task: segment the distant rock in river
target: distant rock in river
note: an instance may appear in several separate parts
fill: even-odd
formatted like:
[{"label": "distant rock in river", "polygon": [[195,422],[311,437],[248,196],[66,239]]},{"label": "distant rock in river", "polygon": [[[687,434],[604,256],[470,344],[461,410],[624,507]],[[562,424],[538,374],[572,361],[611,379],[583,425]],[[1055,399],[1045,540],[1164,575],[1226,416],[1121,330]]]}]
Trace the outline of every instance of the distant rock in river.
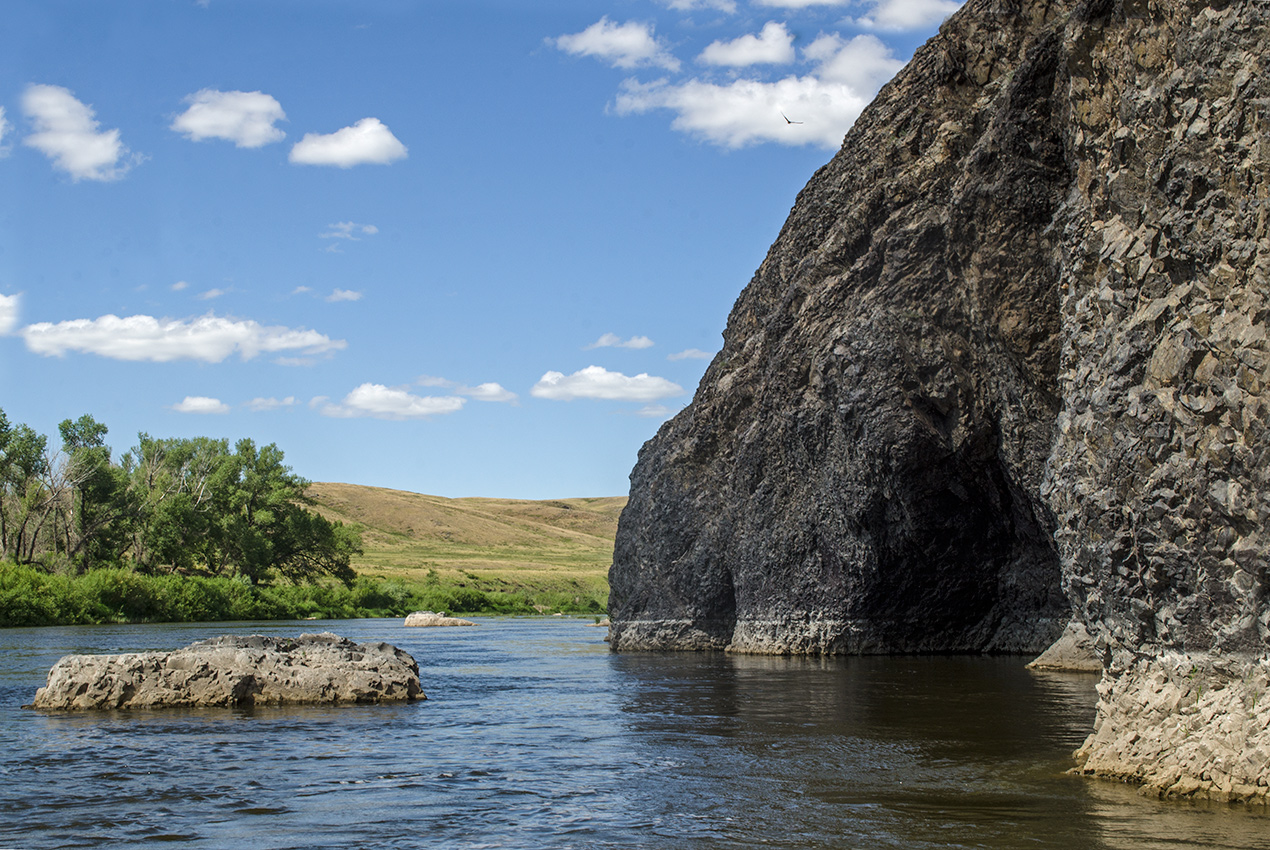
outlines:
[{"label": "distant rock in river", "polygon": [[408,627],[436,627],[459,626],[475,626],[476,622],[460,618],[446,616],[442,613],[427,611],[416,611],[407,616],[404,625]]},{"label": "distant rock in river", "polygon": [[225,636],[198,642],[172,652],[130,653],[110,656],[72,655],[64,657],[50,670],[47,685],[37,691],[32,708],[48,710],[66,710],[382,702],[423,699],[416,662],[407,652],[385,643],[358,644],[330,633],[301,635],[298,639],[258,636]]}]

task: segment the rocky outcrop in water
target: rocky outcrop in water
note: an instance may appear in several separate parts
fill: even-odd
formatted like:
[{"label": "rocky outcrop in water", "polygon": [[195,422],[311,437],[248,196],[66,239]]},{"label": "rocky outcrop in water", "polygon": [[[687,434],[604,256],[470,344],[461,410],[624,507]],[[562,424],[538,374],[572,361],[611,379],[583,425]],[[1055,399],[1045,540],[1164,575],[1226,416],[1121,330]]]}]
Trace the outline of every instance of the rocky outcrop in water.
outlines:
[{"label": "rocky outcrop in water", "polygon": [[429,611],[417,611],[408,615],[403,623],[405,627],[440,627],[463,626],[475,626],[476,622],[466,619],[446,616],[445,614]]},{"label": "rocky outcrop in water", "polygon": [[268,705],[312,703],[381,702],[423,699],[416,662],[409,654],[386,643],[358,644],[329,633],[302,635],[296,639],[255,636],[225,636],[198,642],[174,652],[130,653],[110,656],[74,655],[64,657],[51,669],[46,686],[37,690],[32,707],[47,710],[66,710]]},{"label": "rocky outcrop in water", "polygon": [[[729,318],[723,346],[690,404],[643,447],[619,529],[611,581],[614,649],[715,648],[760,652],[1040,651],[1062,631],[1070,613],[1087,629],[1104,672],[1096,730],[1080,753],[1084,771],[1136,780],[1165,791],[1249,797],[1266,795],[1265,667],[1270,649],[1270,393],[1270,74],[1270,7],[1260,2],[1157,0],[970,0],[861,116],[839,152],[803,189],[782,232]],[[1204,690],[1181,688],[1181,669]],[[1253,753],[1235,766],[1230,753]]]}]

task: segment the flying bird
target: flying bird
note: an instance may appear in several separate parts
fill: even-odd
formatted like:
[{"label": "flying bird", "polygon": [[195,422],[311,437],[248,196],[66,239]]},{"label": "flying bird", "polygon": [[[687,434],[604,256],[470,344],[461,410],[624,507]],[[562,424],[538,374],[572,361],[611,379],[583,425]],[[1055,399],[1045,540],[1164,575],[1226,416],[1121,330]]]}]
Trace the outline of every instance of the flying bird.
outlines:
[{"label": "flying bird", "polygon": [[802,121],[793,121],[791,120],[781,112],[782,117],[783,117],[787,124],[802,124]]}]

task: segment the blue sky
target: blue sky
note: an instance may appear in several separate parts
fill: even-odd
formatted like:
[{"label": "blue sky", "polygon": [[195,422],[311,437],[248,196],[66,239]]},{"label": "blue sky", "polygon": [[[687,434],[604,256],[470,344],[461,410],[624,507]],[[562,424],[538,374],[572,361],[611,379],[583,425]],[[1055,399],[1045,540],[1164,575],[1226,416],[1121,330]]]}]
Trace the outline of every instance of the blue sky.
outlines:
[{"label": "blue sky", "polygon": [[54,438],[58,421],[88,413],[107,425],[116,455],[136,444],[136,435],[242,437],[278,444],[302,476],[445,495],[544,498],[625,494],[639,447],[689,399],[719,343],[729,308],[764,256],[802,186],[831,155],[860,109],[958,4],[950,0],[690,0],[350,2],[292,0],[8,0],[0,68],[0,409]]}]

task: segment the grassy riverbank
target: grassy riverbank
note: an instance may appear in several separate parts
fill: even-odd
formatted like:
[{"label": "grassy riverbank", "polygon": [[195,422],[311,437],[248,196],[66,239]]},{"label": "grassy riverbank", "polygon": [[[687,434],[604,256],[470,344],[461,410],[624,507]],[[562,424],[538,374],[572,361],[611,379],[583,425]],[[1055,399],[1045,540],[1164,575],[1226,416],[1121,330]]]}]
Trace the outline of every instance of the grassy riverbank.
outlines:
[{"label": "grassy riverbank", "polygon": [[98,569],[79,576],[48,572],[38,567],[0,563],[0,626],[148,622],[401,616],[420,609],[465,613],[525,614],[554,612],[602,614],[608,603],[607,569],[611,561],[616,524],[625,498],[546,500],[452,499],[346,484],[313,484],[309,492],[316,501],[315,509],[331,520],[338,520],[362,533],[364,552],[352,562],[358,577],[350,588],[331,580],[316,584],[256,586],[236,578],[189,575],[144,575],[125,569]]}]

